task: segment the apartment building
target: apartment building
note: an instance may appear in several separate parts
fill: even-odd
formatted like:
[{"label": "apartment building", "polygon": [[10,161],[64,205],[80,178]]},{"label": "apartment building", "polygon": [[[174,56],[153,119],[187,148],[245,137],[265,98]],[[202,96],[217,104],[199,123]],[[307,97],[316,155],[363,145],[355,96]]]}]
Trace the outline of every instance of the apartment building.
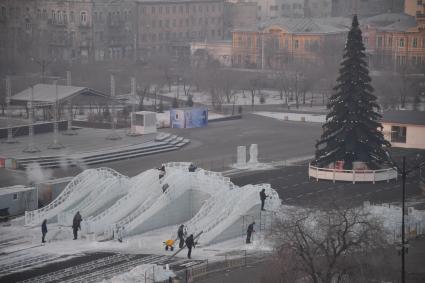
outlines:
[{"label": "apartment building", "polygon": [[313,17],[317,18],[322,17],[330,17],[332,9],[332,4],[331,0],[253,0],[253,2],[256,2],[258,6],[258,19],[261,21],[278,18],[285,17],[297,18],[308,17]]},{"label": "apartment building", "polygon": [[224,33],[223,21],[224,5],[224,0],[138,0],[136,9],[137,15],[137,51],[140,58],[148,56],[155,53],[167,52],[177,57],[190,55],[190,42],[195,41],[211,41],[223,39]]},{"label": "apartment building", "polygon": [[240,67],[263,68],[283,68],[287,63],[306,62],[310,62],[321,65],[332,58],[340,58],[348,30],[348,28],[341,25],[336,25],[330,21],[308,18],[283,18],[261,23],[257,28],[244,28],[238,29],[233,32],[232,45],[232,58],[233,66]]},{"label": "apartment building", "polygon": [[369,64],[376,69],[385,69],[393,71],[423,71],[425,64],[425,23],[423,15],[423,11],[415,10],[414,16],[405,13],[393,14],[383,14],[367,18],[360,22],[363,33],[363,40],[365,44],[367,54],[369,57]]},{"label": "apartment building", "polygon": [[398,13],[403,12],[404,4],[404,0],[332,0],[331,7],[332,5],[332,16],[336,17],[345,16],[351,16],[355,13],[361,17],[365,17],[385,13]]}]

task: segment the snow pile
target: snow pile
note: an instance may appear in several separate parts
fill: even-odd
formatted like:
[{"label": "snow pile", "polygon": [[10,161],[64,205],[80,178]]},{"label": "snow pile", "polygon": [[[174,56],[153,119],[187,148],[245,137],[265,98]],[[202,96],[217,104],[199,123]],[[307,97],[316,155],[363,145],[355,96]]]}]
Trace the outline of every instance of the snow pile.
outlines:
[{"label": "snow pile", "polygon": [[104,283],[151,283],[163,281],[167,280],[171,277],[175,277],[175,274],[171,270],[167,269],[166,270],[163,266],[159,266],[155,264],[144,264],[136,267],[130,271],[126,273],[121,274],[110,279],[101,281]]},{"label": "snow pile", "polygon": [[272,118],[280,120],[296,121],[311,122],[323,123],[326,122],[326,115],[317,114],[301,113],[291,113],[271,112],[254,112],[254,114]]}]

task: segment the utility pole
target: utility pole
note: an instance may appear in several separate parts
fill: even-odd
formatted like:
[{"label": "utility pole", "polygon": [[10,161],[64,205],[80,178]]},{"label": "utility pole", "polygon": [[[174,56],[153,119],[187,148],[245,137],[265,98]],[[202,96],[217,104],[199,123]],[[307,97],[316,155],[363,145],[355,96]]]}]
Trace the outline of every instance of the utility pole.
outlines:
[{"label": "utility pole", "polygon": [[34,88],[32,85],[31,90],[30,100],[28,103],[30,117],[29,122],[29,128],[28,132],[29,134],[28,136],[29,140],[28,145],[23,151],[23,152],[30,153],[40,152],[41,150],[37,147],[34,144]]},{"label": "utility pole", "polygon": [[[405,192],[406,178],[408,175],[416,170],[420,169],[425,166],[425,161],[420,162],[408,170],[406,170],[406,159],[403,155],[403,163],[401,168],[395,163],[387,151],[388,159],[397,170],[400,175],[401,173],[402,179],[402,218],[401,237],[402,237],[400,245],[401,253],[401,283],[406,283],[405,268],[405,255],[408,251],[409,244],[405,237],[405,215],[407,214],[405,210]],[[417,156],[420,157],[420,155]]]},{"label": "utility pole", "polygon": [[111,74],[110,79],[110,85],[111,91],[110,95],[111,103],[111,127],[112,131],[111,134],[106,137],[106,139],[111,140],[117,140],[121,139],[121,137],[116,131],[116,120],[115,101],[115,78],[113,74]]},{"label": "utility pole", "polygon": [[19,142],[15,139],[13,139],[13,135],[12,120],[11,122],[12,116],[12,110],[10,105],[11,97],[11,80],[9,76],[7,76],[6,79],[6,115],[8,132],[7,133],[7,140],[3,142],[9,144]]},{"label": "utility pole", "polygon": [[54,126],[53,130],[53,143],[47,147],[50,149],[60,149],[65,147],[59,142],[59,126],[58,122],[59,118],[59,108],[58,93],[58,89],[57,80],[54,81],[55,91],[55,103],[53,106],[54,114],[53,112],[54,117],[54,121],[53,126]]},{"label": "utility pole", "polygon": [[134,119],[135,107],[135,103],[137,98],[136,93],[136,79],[137,78],[133,77],[131,79],[131,98],[134,100],[131,105],[132,109],[131,113],[130,114],[130,130],[128,134],[126,135],[130,136],[134,136],[138,135],[135,130]]},{"label": "utility pole", "polygon": [[[76,135],[77,133],[76,131],[72,129],[73,109],[72,104],[72,100],[70,97],[68,100],[68,118],[67,127],[67,131],[63,132],[64,135]],[[66,73],[67,77],[66,78],[67,82],[67,86],[71,86],[72,85],[71,76],[71,71],[67,71]]]}]

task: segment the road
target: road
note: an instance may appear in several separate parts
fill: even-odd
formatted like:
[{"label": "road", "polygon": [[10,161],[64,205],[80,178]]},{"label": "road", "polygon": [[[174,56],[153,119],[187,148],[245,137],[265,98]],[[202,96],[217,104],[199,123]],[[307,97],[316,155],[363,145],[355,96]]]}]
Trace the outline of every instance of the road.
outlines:
[{"label": "road", "polygon": [[[191,161],[204,168],[219,170],[236,161],[236,149],[238,145],[249,145],[254,143],[258,144],[260,161],[276,161],[301,156],[313,155],[315,141],[321,135],[321,125],[316,123],[309,123],[285,121],[279,121],[275,119],[252,114],[245,114],[242,119],[211,123],[206,128],[184,129],[166,129],[160,130],[191,139],[191,143],[180,150],[164,153],[90,166],[88,168],[104,166],[112,168],[125,175],[133,176],[145,170],[156,167],[163,163],[173,161]],[[9,170],[0,170],[0,182],[5,185],[26,184],[26,177],[25,172],[13,172]],[[45,171],[45,176],[54,177],[74,176],[82,170],[78,168],[72,167],[64,170],[59,168]]]},{"label": "road", "polygon": [[[270,183],[272,187],[278,192],[283,204],[292,205],[311,206],[315,206],[327,203],[333,199],[354,206],[360,205],[365,201],[369,201],[372,203],[378,203],[399,202],[401,199],[401,180],[386,182],[377,182],[376,184],[366,183],[337,182],[309,180],[308,175],[308,167],[304,165],[302,166],[293,166],[277,169],[264,171],[248,172],[231,177],[231,181],[240,186],[248,184]],[[411,200],[421,196],[422,192],[419,185],[419,179],[416,175],[407,179],[406,186],[406,197]]]}]

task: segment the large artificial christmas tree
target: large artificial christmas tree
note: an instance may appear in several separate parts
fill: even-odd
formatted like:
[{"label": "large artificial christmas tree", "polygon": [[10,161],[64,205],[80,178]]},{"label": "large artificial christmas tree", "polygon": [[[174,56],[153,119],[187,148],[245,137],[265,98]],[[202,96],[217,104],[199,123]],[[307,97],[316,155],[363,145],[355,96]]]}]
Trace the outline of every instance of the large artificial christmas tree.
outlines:
[{"label": "large artificial christmas tree", "polygon": [[323,133],[320,140],[316,145],[316,157],[315,164],[321,167],[327,166],[337,161],[344,161],[344,169],[352,169],[354,161],[359,161],[365,162],[369,168],[376,168],[385,160],[387,155],[382,147],[391,145],[384,138],[382,132],[382,126],[380,122],[381,115],[378,113],[379,107],[373,94],[373,90],[366,60],[365,49],[362,40],[362,35],[356,14],[355,14],[348,36],[340,69],[336,87],[334,89],[335,93],[331,97],[328,104],[330,111],[327,116],[326,121],[323,127]]}]

